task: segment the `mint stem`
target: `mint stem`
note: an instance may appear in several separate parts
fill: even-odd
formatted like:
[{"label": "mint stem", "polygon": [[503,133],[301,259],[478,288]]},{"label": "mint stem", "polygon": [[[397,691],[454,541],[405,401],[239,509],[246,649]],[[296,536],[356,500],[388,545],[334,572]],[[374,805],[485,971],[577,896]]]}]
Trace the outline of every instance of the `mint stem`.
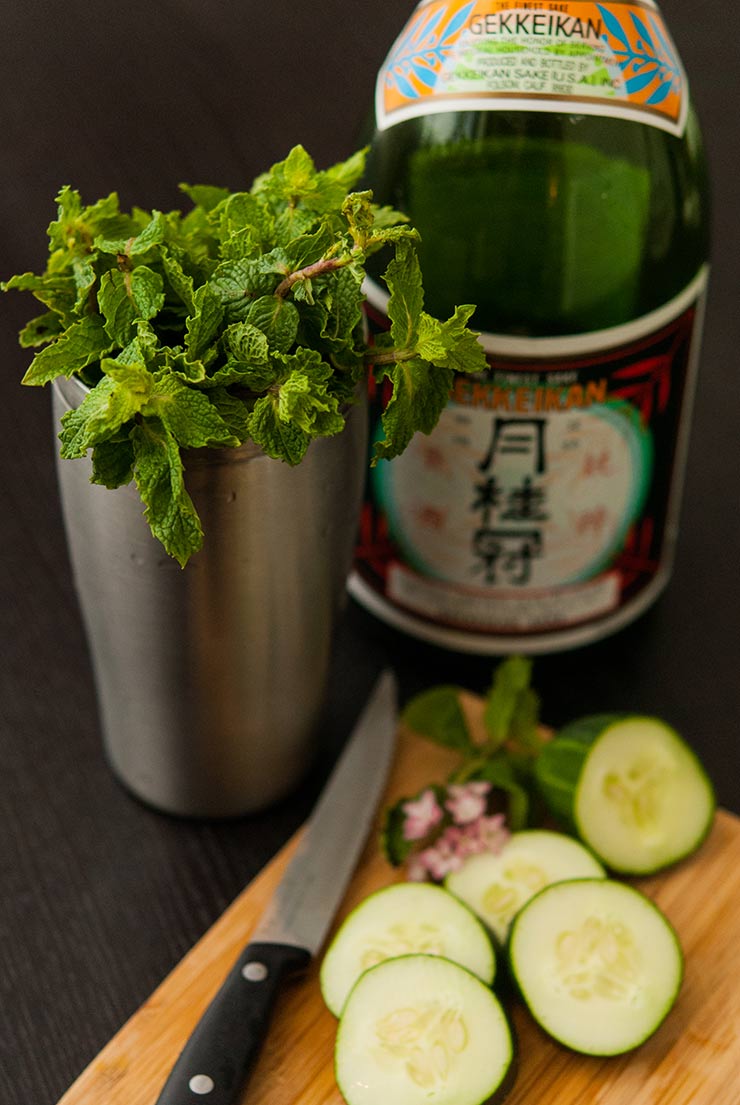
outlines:
[{"label": "mint stem", "polygon": [[379,365],[394,364],[413,359],[417,354],[415,350],[405,349],[398,350],[394,349],[377,352],[374,348],[370,348],[366,353],[364,359],[366,364],[375,365]]},{"label": "mint stem", "polygon": [[344,257],[322,259],[290,274],[279,284],[274,293],[278,297],[282,298],[287,294],[294,284],[301,280],[310,279],[341,268],[350,263],[352,259],[351,254]]}]

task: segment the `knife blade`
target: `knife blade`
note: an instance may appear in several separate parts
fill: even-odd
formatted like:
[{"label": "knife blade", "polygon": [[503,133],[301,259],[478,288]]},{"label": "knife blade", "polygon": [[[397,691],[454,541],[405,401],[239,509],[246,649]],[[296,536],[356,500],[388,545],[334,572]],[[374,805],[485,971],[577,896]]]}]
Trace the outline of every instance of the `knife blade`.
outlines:
[{"label": "knife blade", "polygon": [[320,948],[345,891],[370,828],[387,776],[393,752],[397,718],[397,691],[395,675],[388,669],[382,672],[305,827],[299,846],[252,936],[194,1030],[176,1062],[155,1105],[235,1105],[253,1067],[268,1028],[273,1007],[285,979],[306,968]]}]

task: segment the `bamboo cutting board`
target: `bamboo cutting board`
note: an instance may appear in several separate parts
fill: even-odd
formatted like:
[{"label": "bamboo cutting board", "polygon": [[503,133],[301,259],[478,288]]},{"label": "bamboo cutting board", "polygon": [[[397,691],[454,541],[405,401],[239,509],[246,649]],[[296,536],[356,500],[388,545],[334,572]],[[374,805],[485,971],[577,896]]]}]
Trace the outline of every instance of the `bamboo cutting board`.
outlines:
[{"label": "bamboo cutting board", "polygon": [[[740,819],[720,811],[711,834],[698,854],[669,873],[636,882],[666,913],[678,931],[686,956],[686,977],[676,1006],[656,1034],[632,1055],[603,1060],[577,1056],[555,1045],[536,1028],[524,1009],[514,1004],[512,1015],[519,1044],[519,1073],[506,1105],[737,1105],[740,1100]],[[248,887],[91,1064],[60,1101],[59,1105],[153,1105],[177,1055],[241,949],[270,897],[297,843],[295,837]],[[265,1047],[243,1099],[247,1105],[343,1105],[333,1077],[333,1046],[336,1022],[322,1004],[315,963],[308,975],[283,992]],[[450,753],[402,732],[386,798],[387,802],[445,777],[454,761]],[[336,923],[368,893],[400,878],[379,855],[376,832],[370,837]]]}]

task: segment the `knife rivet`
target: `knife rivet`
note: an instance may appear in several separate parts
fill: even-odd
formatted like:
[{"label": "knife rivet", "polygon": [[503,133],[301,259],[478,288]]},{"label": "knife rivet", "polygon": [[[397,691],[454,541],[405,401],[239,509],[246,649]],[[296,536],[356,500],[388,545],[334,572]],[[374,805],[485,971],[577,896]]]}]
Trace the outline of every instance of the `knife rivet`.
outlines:
[{"label": "knife rivet", "polygon": [[211,1093],[215,1087],[214,1081],[207,1075],[200,1074],[192,1077],[189,1082],[189,1089],[194,1093],[200,1095],[205,1095]]},{"label": "knife rivet", "polygon": [[242,975],[247,981],[254,982],[259,982],[264,980],[268,974],[268,969],[266,965],[257,961],[252,961],[242,968]]}]

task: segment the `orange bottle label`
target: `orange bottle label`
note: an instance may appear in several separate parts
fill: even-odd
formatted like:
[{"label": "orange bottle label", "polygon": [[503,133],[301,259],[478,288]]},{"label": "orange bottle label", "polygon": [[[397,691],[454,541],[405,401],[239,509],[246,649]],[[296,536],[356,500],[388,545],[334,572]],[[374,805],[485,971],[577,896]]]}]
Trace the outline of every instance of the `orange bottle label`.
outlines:
[{"label": "orange bottle label", "polygon": [[662,17],[652,0],[608,0],[604,4],[587,0],[422,0],[380,70],[376,93],[377,122],[380,130],[414,117],[447,111],[520,110],[615,116],[649,124],[679,136],[684,130],[688,105],[688,89],[686,75]]}]

